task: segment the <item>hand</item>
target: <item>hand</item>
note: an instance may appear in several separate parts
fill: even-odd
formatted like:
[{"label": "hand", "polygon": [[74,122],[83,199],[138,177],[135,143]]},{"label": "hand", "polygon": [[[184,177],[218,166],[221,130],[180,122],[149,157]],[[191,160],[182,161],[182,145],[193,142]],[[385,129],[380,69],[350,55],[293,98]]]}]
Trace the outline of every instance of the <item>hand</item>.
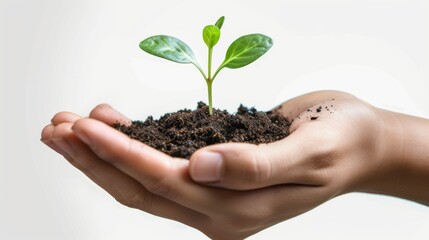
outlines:
[{"label": "hand", "polygon": [[[289,185],[294,184],[302,189],[310,189],[311,194],[318,191],[323,195],[313,200],[320,203],[339,194],[357,190],[356,186],[362,186],[362,180],[367,179],[380,169],[384,161],[383,157],[390,143],[384,141],[387,133],[385,120],[382,118],[379,110],[347,93],[330,91],[322,91],[308,94],[289,100],[273,110],[293,120],[290,130],[291,135],[284,139],[274,143],[257,145],[238,143],[233,143],[214,145],[198,150],[190,160],[190,174],[193,180],[207,185],[238,190],[246,190],[255,189],[278,185]],[[312,198],[308,195],[303,197]]]},{"label": "hand", "polygon": [[[278,142],[259,146],[239,143],[214,145],[198,150],[190,160],[190,174],[193,180],[206,185],[229,189],[248,190],[280,185],[285,186],[295,184],[303,189],[313,186],[313,192],[320,191],[319,198],[310,199],[314,196],[302,194],[302,198],[307,199],[311,208],[332,197],[351,192],[368,192],[396,196],[429,205],[429,120],[376,108],[347,93],[335,91],[321,91],[311,93],[289,100],[273,110],[293,120],[290,130],[292,135]],[[302,212],[309,209],[301,208]]]},{"label": "hand", "polygon": [[[209,146],[196,152],[189,161],[170,157],[137,141],[132,140],[109,126],[116,121],[129,122],[127,118],[106,105],[100,105],[92,111],[89,118],[82,118],[74,114],[65,112],[57,114],[42,133],[42,139],[47,145],[56,150],[121,203],[160,216],[176,220],[198,229],[210,237],[216,239],[242,239],[277,223],[305,212],[338,195],[353,191],[377,191],[388,188],[384,179],[391,179],[400,163],[391,158],[401,147],[385,139],[397,139],[396,120],[387,112],[373,107],[346,93],[325,91],[308,94],[285,102],[277,111],[294,120],[289,137],[271,144],[259,145],[232,143]],[[322,105],[322,111],[316,111]]]},{"label": "hand", "polygon": [[[258,146],[247,144],[224,144],[209,146],[194,153],[190,161],[190,174],[193,180],[206,185],[229,189],[247,190],[279,185],[284,186],[294,184],[303,187],[307,186],[322,192],[322,197],[313,200],[319,204],[332,197],[351,192],[368,192],[395,196],[418,202],[429,206],[429,120],[376,108],[347,93],[334,91],[320,91],[311,93],[289,100],[273,110],[293,120],[290,130],[292,135],[278,142]],[[223,159],[218,161],[212,159]]]}]

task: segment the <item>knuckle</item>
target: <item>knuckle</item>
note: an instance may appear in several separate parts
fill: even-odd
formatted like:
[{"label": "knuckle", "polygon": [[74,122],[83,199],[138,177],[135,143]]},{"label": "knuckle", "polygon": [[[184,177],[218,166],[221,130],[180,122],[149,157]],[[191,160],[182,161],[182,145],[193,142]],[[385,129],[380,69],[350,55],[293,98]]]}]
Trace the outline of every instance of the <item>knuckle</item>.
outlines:
[{"label": "knuckle", "polygon": [[88,176],[93,176],[94,172],[98,171],[97,170],[97,167],[98,165],[92,161],[86,161],[86,159],[84,159],[78,154],[72,156],[72,155],[67,154],[63,156],[68,162],[78,169],[83,173]]},{"label": "knuckle", "polygon": [[133,156],[139,156],[141,151],[145,149],[143,149],[144,145],[142,143],[137,141],[138,140],[131,139],[127,139],[126,141],[126,145],[123,153],[120,152],[119,154],[122,156],[123,154]]},{"label": "knuckle", "polygon": [[123,147],[119,147],[115,149],[107,149],[107,151],[99,151],[98,146],[94,144],[93,146],[90,146],[93,151],[99,153],[99,154],[102,158],[108,162],[113,165],[117,165],[120,159],[124,156],[135,156],[140,150],[141,152],[140,145],[142,144],[132,139],[128,139]]},{"label": "knuckle", "polygon": [[163,167],[165,167],[164,171],[160,171],[159,175],[144,179],[141,179],[141,183],[145,186],[148,191],[159,196],[167,198],[171,200],[175,200],[178,196],[178,192],[174,187],[174,185],[177,185],[177,178],[171,175],[174,171],[170,169],[173,165],[167,164]]},{"label": "knuckle", "polygon": [[253,207],[254,208],[245,208],[235,209],[235,213],[232,216],[230,215],[224,220],[231,228],[236,229],[240,231],[248,231],[259,227],[263,223],[267,216],[262,209]]},{"label": "knuckle", "polygon": [[149,194],[145,194],[144,190],[136,192],[130,191],[125,191],[123,190],[114,196],[115,200],[119,202],[121,204],[131,208],[141,209],[142,208],[146,210],[144,211],[150,211],[151,207],[152,209],[153,200],[150,196]]},{"label": "knuckle", "polygon": [[312,149],[313,149],[315,154],[319,155],[323,155],[332,151],[335,150],[337,139],[339,139],[337,135],[339,134],[334,131],[325,130],[322,130],[312,133],[311,143]]},{"label": "knuckle", "polygon": [[272,167],[271,162],[266,153],[268,149],[264,149],[268,146],[265,144],[259,144],[261,145],[257,145],[257,151],[256,151],[254,159],[256,167],[255,166],[257,173],[257,179],[255,179],[259,182],[263,182],[267,180],[271,177],[272,169]]},{"label": "knuckle", "polygon": [[334,165],[336,160],[341,153],[339,152],[344,148],[339,145],[343,144],[337,139],[345,139],[340,137],[339,137],[337,132],[331,131],[321,131],[321,134],[316,135],[316,137],[312,140],[317,141],[312,144],[313,148],[312,160],[313,158],[312,165],[312,169],[325,169],[330,167]]},{"label": "knuckle", "polygon": [[71,157],[70,155],[66,154],[63,155],[63,156],[70,164],[78,169],[86,175],[89,171],[88,171],[82,167],[78,161],[77,161],[75,157]]},{"label": "knuckle", "polygon": [[71,128],[72,124],[67,122],[62,122],[64,123],[60,123],[54,127],[52,134],[52,138],[61,138],[70,136],[72,133]]},{"label": "knuckle", "polygon": [[256,148],[249,151],[247,151],[240,155],[239,156],[238,161],[244,163],[242,176],[247,183],[254,184],[260,183],[265,181],[269,178],[271,170],[271,166],[270,165],[267,157],[263,149],[265,145],[258,145],[254,147]]},{"label": "knuckle", "polygon": [[177,196],[172,187],[171,184],[168,184],[166,179],[162,179],[161,181],[152,181],[148,184],[146,184],[147,190],[156,195],[171,199],[175,199]]}]

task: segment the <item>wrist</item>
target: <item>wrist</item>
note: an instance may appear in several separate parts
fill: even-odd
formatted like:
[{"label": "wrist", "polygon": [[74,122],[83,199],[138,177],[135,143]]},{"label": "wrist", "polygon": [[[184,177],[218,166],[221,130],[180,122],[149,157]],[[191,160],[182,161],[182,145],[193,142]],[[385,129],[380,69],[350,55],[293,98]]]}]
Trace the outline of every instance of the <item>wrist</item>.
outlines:
[{"label": "wrist", "polygon": [[429,120],[412,116],[380,109],[381,116],[383,120],[383,133],[379,140],[381,149],[381,156],[374,172],[373,176],[369,178],[365,188],[361,190],[365,192],[383,194],[403,198],[426,204],[429,204],[429,199],[428,195],[429,189]]}]

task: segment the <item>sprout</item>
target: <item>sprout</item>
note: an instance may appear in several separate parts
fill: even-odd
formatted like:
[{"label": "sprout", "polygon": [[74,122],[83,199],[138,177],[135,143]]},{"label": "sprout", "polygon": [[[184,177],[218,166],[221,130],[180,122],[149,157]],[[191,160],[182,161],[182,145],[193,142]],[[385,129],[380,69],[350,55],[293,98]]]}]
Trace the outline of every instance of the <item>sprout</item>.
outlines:
[{"label": "sprout", "polygon": [[227,50],[225,58],[216,71],[212,75],[212,59],[213,49],[220,39],[222,27],[225,19],[222,15],[214,25],[209,25],[205,26],[202,33],[203,39],[208,48],[208,62],[207,75],[197,62],[193,52],[189,46],[182,41],[174,37],[165,35],[158,35],[150,37],[142,41],[139,46],[144,51],[150,54],[175,62],[185,64],[193,64],[200,72],[206,81],[208,92],[209,114],[213,115],[212,104],[212,83],[220,71],[221,70],[226,67],[232,69],[243,67],[255,61],[269,50],[273,44],[273,42],[271,38],[262,34],[251,34],[243,36],[237,39],[231,44]]}]

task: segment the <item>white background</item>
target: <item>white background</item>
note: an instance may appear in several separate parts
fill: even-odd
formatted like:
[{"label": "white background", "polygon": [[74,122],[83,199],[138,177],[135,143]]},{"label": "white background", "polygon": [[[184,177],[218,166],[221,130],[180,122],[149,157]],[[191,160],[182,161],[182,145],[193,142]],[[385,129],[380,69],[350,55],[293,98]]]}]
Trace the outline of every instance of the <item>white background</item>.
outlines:
[{"label": "white background", "polygon": [[[144,119],[149,115],[158,116],[163,113],[183,108],[194,108],[197,101],[206,99],[205,83],[193,66],[176,64],[142,53],[137,44],[146,37],[157,34],[169,34],[184,40],[193,48],[199,60],[205,64],[207,51],[201,38],[201,30],[207,24],[213,24],[221,14],[226,16],[221,39],[215,50],[215,65],[220,64],[229,43],[243,34],[260,32],[271,36],[275,42],[273,48],[257,62],[243,69],[223,70],[214,84],[214,106],[232,111],[241,103],[266,110],[289,98],[309,91],[323,89],[337,89],[350,92],[377,106],[429,118],[429,1],[360,0],[356,1],[252,1],[248,0],[186,1],[62,1],[0,0],[1,157],[0,162],[0,239],[204,239],[204,235],[182,224],[158,218],[136,210],[123,207],[58,155],[39,142],[40,131],[56,112],[66,110],[85,115],[98,103],[107,102],[134,119]],[[336,198],[309,212],[257,234],[250,239],[429,239],[429,208],[410,202],[394,198],[357,193]]]}]

